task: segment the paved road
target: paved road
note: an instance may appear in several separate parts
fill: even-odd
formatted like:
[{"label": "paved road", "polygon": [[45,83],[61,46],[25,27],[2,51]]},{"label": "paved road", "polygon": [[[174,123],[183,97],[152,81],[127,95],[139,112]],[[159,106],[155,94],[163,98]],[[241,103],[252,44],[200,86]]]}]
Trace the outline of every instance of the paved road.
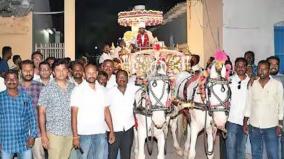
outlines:
[{"label": "paved road", "polygon": [[[167,152],[166,159],[184,159],[183,156],[180,156],[176,153],[174,148],[173,147],[173,143],[172,138],[170,133],[169,135],[169,139],[167,147]],[[196,150],[196,159],[206,159],[203,143],[203,134],[200,134],[198,138]],[[219,147],[219,141],[218,136],[216,140],[214,147],[215,145],[215,151],[214,149],[215,155],[214,159],[218,159],[220,158]],[[146,159],[156,159],[157,157],[157,147],[155,142],[153,153],[152,156],[149,156],[145,148]],[[182,141],[183,141],[181,145],[182,145],[182,149],[184,144],[185,139],[184,138],[186,137],[183,137]],[[134,159],[134,157],[131,158]]]}]

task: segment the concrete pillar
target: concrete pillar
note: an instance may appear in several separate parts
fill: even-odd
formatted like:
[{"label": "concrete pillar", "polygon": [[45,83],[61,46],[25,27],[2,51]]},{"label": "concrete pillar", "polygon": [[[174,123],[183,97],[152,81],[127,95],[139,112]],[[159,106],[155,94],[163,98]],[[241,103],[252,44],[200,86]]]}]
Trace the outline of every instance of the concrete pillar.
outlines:
[{"label": "concrete pillar", "polygon": [[187,36],[188,36],[187,39],[190,51],[194,54],[198,54],[200,57],[200,65],[203,66],[204,66],[204,52],[203,33],[204,35],[203,28],[204,24],[203,23],[203,6],[201,1],[195,1],[187,0],[187,29],[188,27]]},{"label": "concrete pillar", "polygon": [[70,57],[73,61],[75,58],[75,0],[64,0],[64,35],[65,51],[65,55],[66,57]]},{"label": "concrete pillar", "polygon": [[200,56],[200,65],[204,67],[209,57],[214,55],[216,49],[222,49],[223,43],[222,45],[223,17],[223,5],[222,0],[205,0],[201,1],[193,0],[187,0],[187,41],[191,52]]}]

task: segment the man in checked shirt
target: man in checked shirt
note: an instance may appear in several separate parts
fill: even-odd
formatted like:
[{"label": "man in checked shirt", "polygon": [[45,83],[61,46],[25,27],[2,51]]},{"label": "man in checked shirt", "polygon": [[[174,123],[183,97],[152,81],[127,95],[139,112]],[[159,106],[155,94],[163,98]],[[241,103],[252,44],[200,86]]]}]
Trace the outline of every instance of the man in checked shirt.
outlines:
[{"label": "man in checked shirt", "polygon": [[[19,88],[23,90],[30,96],[32,100],[32,104],[36,112],[36,118],[38,122],[37,112],[38,106],[38,101],[40,93],[44,85],[41,83],[34,80],[33,81],[34,73],[34,63],[30,60],[25,60],[20,63],[21,72],[21,79],[22,79],[19,85],[20,86]],[[44,150],[42,146],[40,135],[40,133],[36,139],[34,145],[32,149],[33,159],[45,159],[45,155]],[[39,133],[39,128],[38,127],[38,131]]]},{"label": "man in checked shirt", "polygon": [[31,148],[34,144],[34,140],[38,134],[36,116],[35,110],[32,105],[32,101],[29,95],[20,89],[18,89],[19,81],[18,76],[16,72],[8,71],[5,77],[5,84],[8,89],[0,93],[0,137],[1,159],[11,159],[16,152],[18,158],[25,159],[32,159],[32,155]]}]

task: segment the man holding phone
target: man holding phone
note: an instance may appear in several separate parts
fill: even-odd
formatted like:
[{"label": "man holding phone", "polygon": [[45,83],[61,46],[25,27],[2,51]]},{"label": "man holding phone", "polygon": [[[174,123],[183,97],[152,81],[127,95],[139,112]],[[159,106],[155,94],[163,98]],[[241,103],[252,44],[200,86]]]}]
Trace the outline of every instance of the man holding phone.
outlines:
[{"label": "man holding phone", "polygon": [[114,143],[115,139],[110,111],[105,88],[96,82],[97,74],[97,70],[96,66],[92,64],[88,64],[85,68],[85,81],[74,89],[71,96],[71,116],[73,136],[73,146],[80,150],[79,157],[81,159],[87,159],[89,155],[97,159],[103,159],[105,155],[106,148],[107,142],[106,131],[107,129],[106,124],[110,130],[109,137],[109,142],[110,144]]}]

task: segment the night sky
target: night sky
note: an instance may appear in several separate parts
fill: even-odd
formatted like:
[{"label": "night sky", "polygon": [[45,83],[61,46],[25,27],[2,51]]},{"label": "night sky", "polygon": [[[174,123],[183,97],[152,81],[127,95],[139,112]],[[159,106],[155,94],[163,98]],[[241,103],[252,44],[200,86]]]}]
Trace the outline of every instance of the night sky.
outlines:
[{"label": "night sky", "polygon": [[[132,10],[133,7],[140,4],[145,5],[147,9],[160,10],[166,12],[177,3],[185,1],[186,0],[76,0],[76,56],[84,55],[86,53],[92,54],[94,55],[96,51],[94,46],[99,46],[100,49],[105,43],[111,44],[111,42],[116,43],[118,38],[123,36],[123,33],[131,28],[125,28],[118,25],[117,20],[117,16],[118,12],[128,10]],[[50,0],[51,4],[51,10],[60,10],[64,5],[62,0]],[[59,18],[53,18],[54,24],[58,29],[62,28],[62,22],[60,22]]]}]

